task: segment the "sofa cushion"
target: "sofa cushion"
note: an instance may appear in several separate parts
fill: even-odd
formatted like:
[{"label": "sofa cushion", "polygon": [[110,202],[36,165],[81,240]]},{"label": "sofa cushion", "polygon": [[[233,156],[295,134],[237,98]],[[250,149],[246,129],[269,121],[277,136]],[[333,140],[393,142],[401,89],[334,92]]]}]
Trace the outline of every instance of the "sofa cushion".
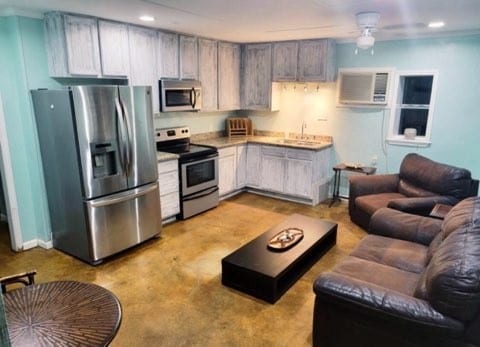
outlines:
[{"label": "sofa cushion", "polygon": [[350,255],[360,258],[396,268],[402,270],[420,274],[425,270],[428,247],[418,243],[407,241],[376,235],[367,235],[358,245]]},{"label": "sofa cushion", "polygon": [[367,195],[360,196],[355,199],[355,203],[356,207],[366,212],[371,216],[374,212],[383,207],[387,207],[389,202],[394,199],[405,198],[405,196],[399,193],[395,193],[381,193],[377,194]]},{"label": "sofa cushion", "polygon": [[[424,277],[424,296],[437,311],[463,321],[470,321],[480,313],[480,196],[463,200],[452,209],[445,219],[443,232],[444,240],[437,248],[430,261],[425,271]],[[415,294],[422,294],[421,280]]]},{"label": "sofa cushion", "polygon": [[417,286],[420,276],[419,274],[403,270],[390,266],[378,263],[353,256],[347,256],[332,271],[336,273],[348,276],[355,279],[380,286],[396,292],[402,293],[406,295],[412,296]]},{"label": "sofa cushion", "polygon": [[407,197],[425,197],[438,195],[430,191],[423,189],[420,187],[413,185],[404,179],[400,179],[398,187],[398,192],[406,196]]},{"label": "sofa cushion", "polygon": [[407,181],[410,185],[418,187],[425,191],[429,191],[434,192],[439,195],[447,195],[456,197],[458,199],[462,199],[470,195],[471,187],[471,174],[469,170],[464,169],[433,161],[429,159],[414,153],[410,153],[405,156],[402,162],[399,173],[400,180]]}]

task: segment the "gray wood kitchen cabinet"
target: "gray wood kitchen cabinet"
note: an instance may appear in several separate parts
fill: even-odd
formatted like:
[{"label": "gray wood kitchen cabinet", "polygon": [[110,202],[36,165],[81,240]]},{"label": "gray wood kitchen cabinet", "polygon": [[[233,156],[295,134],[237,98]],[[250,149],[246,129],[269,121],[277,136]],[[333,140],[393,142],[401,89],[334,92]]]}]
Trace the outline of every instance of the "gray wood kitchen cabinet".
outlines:
[{"label": "gray wood kitchen cabinet", "polygon": [[285,157],[286,147],[268,146],[263,145],[261,152],[261,163],[260,184],[260,188],[264,190],[282,193],[284,192],[285,178],[285,168],[286,162]]},{"label": "gray wood kitchen cabinet", "polygon": [[298,57],[298,41],[289,41],[285,42],[277,42],[273,43],[273,81],[294,81],[297,79]]},{"label": "gray wood kitchen cabinet", "polygon": [[101,66],[102,74],[105,76],[118,77],[116,76],[128,77],[130,66],[129,57],[128,26],[123,23],[102,20],[98,20],[99,39],[101,56]]},{"label": "gray wood kitchen cabinet", "polygon": [[287,157],[285,177],[285,193],[290,195],[303,197],[313,199],[314,192],[313,179],[314,160],[316,152],[297,149],[287,149]]},{"label": "gray wood kitchen cabinet", "polygon": [[158,58],[159,78],[179,78],[179,35],[175,33],[169,33],[160,31],[158,34]]},{"label": "gray wood kitchen cabinet", "polygon": [[129,40],[130,62],[130,75],[129,77],[131,85],[146,85],[152,87],[153,112],[159,112],[159,107],[158,76],[156,67],[157,59],[157,31],[142,27],[130,25],[128,28]]},{"label": "gray wood kitchen cabinet", "polygon": [[243,47],[242,57],[243,65],[243,76],[242,103],[244,109],[259,110],[266,110],[271,109],[272,103],[272,44],[248,44]]},{"label": "gray wood kitchen cabinet", "polygon": [[218,109],[222,111],[232,110],[236,110],[240,109],[240,72],[241,52],[240,45],[226,42],[218,42]]},{"label": "gray wood kitchen cabinet", "polygon": [[246,186],[247,178],[247,146],[246,144],[236,145],[236,187],[237,189],[241,189],[245,187]]},{"label": "gray wood kitchen cabinet", "polygon": [[218,99],[217,95],[218,85],[217,52],[217,41],[202,39],[198,39],[198,51],[199,73],[199,79],[202,84],[202,91],[203,95],[202,100],[202,111],[214,111],[218,109]]},{"label": "gray wood kitchen cabinet", "polygon": [[161,208],[161,215],[163,221],[170,219],[180,213],[179,190],[179,185],[178,160],[167,160],[169,161],[159,162],[157,166],[158,174],[159,189]]},{"label": "gray wood kitchen cabinet", "polygon": [[50,12],[45,15],[44,22],[49,71],[51,77],[64,77],[81,76],[96,77],[101,75],[97,19],[92,17],[70,15],[57,12]]},{"label": "gray wood kitchen cabinet", "polygon": [[320,81],[329,82],[334,81],[336,76],[335,47],[335,41],[328,39],[320,39],[318,40],[305,40],[299,41],[298,56],[298,80],[303,81]]},{"label": "gray wood kitchen cabinet", "polygon": [[233,147],[222,148],[218,150],[219,154],[219,191],[219,195],[222,196],[232,192],[236,189],[236,146],[231,146]]},{"label": "gray wood kitchen cabinet", "polygon": [[194,79],[198,80],[198,43],[196,37],[180,35],[179,49],[180,73],[180,79]]},{"label": "gray wood kitchen cabinet", "polygon": [[254,187],[260,187],[260,177],[259,172],[260,174],[261,160],[261,145],[255,144],[248,144],[247,147],[246,182],[247,186]]}]

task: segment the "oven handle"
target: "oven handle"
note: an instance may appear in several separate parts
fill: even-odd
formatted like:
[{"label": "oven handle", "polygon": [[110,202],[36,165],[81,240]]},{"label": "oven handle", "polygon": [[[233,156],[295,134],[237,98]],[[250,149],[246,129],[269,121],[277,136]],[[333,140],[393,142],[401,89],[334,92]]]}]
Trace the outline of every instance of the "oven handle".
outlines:
[{"label": "oven handle", "polygon": [[188,159],[184,159],[180,158],[180,164],[185,164],[193,162],[202,162],[213,158],[218,157],[218,152],[214,153],[213,153],[206,156],[197,157]]},{"label": "oven handle", "polygon": [[211,188],[210,188],[205,191],[204,191],[190,195],[188,197],[184,197],[183,196],[182,201],[188,201],[197,199],[203,197],[207,196],[219,190],[218,186],[216,186]]}]

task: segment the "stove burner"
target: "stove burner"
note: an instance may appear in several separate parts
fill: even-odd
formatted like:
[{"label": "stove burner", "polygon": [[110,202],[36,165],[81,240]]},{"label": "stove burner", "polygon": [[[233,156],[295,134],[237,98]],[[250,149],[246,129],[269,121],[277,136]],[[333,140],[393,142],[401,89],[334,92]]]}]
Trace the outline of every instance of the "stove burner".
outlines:
[{"label": "stove burner", "polygon": [[304,235],[303,230],[295,227],[291,227],[283,230],[278,233],[271,238],[268,243],[267,246],[269,249],[277,251],[284,251],[292,247],[298,243],[303,239]]}]

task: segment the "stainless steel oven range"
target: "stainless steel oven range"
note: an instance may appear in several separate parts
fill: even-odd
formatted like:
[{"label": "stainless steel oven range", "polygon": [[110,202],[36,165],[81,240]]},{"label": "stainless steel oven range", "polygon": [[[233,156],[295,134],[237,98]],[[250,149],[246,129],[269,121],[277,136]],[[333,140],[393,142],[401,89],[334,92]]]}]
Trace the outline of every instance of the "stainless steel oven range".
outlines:
[{"label": "stainless steel oven range", "polygon": [[180,219],[185,219],[217,206],[219,202],[218,179],[218,150],[214,147],[190,144],[190,131],[187,126],[171,128],[156,129],[155,132],[157,151],[179,154],[180,209],[180,214],[176,217]]}]

